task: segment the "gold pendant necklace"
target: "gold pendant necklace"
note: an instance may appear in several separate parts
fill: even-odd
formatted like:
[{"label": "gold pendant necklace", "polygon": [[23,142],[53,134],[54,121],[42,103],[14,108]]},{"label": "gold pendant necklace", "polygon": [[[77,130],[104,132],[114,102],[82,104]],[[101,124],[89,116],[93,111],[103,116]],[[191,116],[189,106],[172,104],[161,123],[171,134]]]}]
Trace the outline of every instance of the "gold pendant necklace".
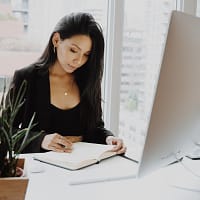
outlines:
[{"label": "gold pendant necklace", "polygon": [[73,89],[74,84],[74,80],[72,80],[71,87],[68,91],[64,91],[64,96],[68,96],[71,92]]}]

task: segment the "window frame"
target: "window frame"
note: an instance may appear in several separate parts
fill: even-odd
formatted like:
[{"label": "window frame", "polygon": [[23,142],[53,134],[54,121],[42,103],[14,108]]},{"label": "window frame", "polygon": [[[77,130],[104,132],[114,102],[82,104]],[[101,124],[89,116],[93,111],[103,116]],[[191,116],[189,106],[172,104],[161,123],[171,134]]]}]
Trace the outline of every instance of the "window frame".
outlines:
[{"label": "window frame", "polygon": [[118,135],[119,123],[119,117],[120,95],[120,77],[121,79],[120,73],[122,57],[121,53],[122,51],[123,28],[124,5],[124,1],[118,0],[108,0],[107,26],[106,34],[105,39],[106,46],[105,57],[105,62],[104,75],[102,87],[103,105],[103,110],[104,116],[103,116],[106,128],[110,129],[116,136]]}]

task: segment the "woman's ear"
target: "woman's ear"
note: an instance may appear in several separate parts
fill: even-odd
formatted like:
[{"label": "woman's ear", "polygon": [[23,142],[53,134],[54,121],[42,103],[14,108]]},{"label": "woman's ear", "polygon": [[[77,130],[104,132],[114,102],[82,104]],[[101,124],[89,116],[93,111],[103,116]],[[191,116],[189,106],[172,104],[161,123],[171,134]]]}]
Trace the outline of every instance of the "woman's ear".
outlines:
[{"label": "woman's ear", "polygon": [[55,48],[56,46],[57,48],[57,45],[60,40],[60,34],[57,32],[55,32],[52,38],[52,42]]}]

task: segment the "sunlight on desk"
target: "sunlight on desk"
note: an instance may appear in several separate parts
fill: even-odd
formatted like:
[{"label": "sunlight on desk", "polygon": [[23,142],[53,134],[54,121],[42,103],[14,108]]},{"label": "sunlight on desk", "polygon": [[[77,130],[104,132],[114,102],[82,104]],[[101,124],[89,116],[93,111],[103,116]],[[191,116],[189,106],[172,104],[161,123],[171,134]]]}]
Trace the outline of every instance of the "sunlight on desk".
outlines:
[{"label": "sunlight on desk", "polygon": [[[157,200],[167,200],[171,199],[176,200],[199,200],[200,192],[183,189],[185,187],[196,188],[200,188],[200,179],[195,178],[180,165],[179,163],[160,169],[145,177],[140,179],[130,178],[111,181],[112,180],[93,183],[75,185],[71,185],[70,182],[73,181],[87,180],[88,176],[90,179],[101,178],[112,176],[126,176],[134,174],[134,170],[137,169],[136,164],[133,162],[120,157],[116,157],[103,161],[99,164],[94,165],[77,171],[71,171],[53,166],[33,160],[31,155],[26,155],[27,161],[27,169],[34,165],[41,166],[42,171],[38,173],[32,173],[28,170],[30,179],[25,200],[44,200],[46,199],[51,200],[67,198],[75,200],[85,199],[89,200],[116,199],[114,200],[122,199],[131,200],[135,199],[146,200],[152,199]],[[192,170],[199,170],[196,172],[200,172],[200,161],[195,161],[186,160],[185,163],[189,167],[193,167]],[[180,185],[180,183],[190,183],[184,185]]]}]

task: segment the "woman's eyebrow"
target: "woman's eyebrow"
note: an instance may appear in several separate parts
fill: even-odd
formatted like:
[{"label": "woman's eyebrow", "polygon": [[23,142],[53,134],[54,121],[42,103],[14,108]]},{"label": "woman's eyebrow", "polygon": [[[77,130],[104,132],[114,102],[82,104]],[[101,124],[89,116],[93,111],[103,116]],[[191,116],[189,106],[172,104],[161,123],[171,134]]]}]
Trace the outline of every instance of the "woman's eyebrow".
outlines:
[{"label": "woman's eyebrow", "polygon": [[[82,50],[77,44],[73,43],[71,44],[76,47],[80,50]],[[87,50],[89,51],[86,51],[86,53],[91,53],[91,50]]]},{"label": "woman's eyebrow", "polygon": [[79,49],[81,50],[81,48],[77,45],[73,43],[71,45],[75,46]]}]

